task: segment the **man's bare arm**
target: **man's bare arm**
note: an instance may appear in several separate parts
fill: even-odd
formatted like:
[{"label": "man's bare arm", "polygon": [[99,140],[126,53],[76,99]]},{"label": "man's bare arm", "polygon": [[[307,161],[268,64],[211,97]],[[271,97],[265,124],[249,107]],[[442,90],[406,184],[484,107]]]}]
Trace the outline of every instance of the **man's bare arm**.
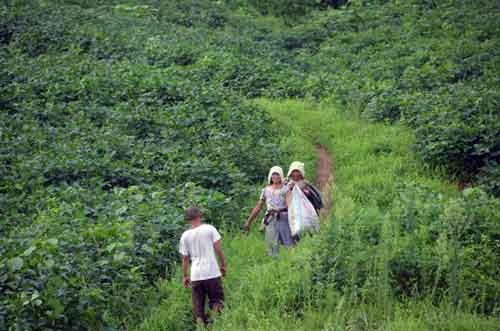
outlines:
[{"label": "man's bare arm", "polygon": [[183,255],[182,256],[182,267],[183,279],[183,283],[184,287],[188,287],[190,283],[189,274],[189,256]]},{"label": "man's bare arm", "polygon": [[219,240],[213,244],[214,246],[214,248],[219,260],[221,272],[223,276],[225,276],[227,269],[225,262],[225,259],[223,251],[221,245],[221,241]]}]

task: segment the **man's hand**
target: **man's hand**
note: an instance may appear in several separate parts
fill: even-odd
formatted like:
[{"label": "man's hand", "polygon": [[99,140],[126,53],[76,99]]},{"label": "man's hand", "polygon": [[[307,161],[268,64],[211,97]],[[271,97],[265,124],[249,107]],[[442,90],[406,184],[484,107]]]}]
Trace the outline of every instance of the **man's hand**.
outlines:
[{"label": "man's hand", "polygon": [[184,276],[183,279],[183,285],[186,289],[187,288],[190,286],[190,278],[188,276]]},{"label": "man's hand", "polygon": [[227,272],[227,267],[224,265],[223,264],[220,268],[221,273],[224,278]]}]

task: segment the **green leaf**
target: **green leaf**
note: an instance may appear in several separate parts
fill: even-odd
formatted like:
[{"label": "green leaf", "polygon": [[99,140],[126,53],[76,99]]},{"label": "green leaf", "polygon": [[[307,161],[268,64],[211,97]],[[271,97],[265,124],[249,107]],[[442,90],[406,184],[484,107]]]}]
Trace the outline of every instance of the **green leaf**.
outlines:
[{"label": "green leaf", "polygon": [[128,209],[128,207],[126,206],[124,206],[122,207],[117,210],[116,211],[116,215],[121,215],[125,213]]},{"label": "green leaf", "polygon": [[31,246],[31,247],[24,251],[23,256],[29,256],[36,250],[36,246]]},{"label": "green leaf", "polygon": [[127,257],[127,256],[124,252],[120,252],[115,254],[114,254],[113,258],[115,262],[120,262],[126,259]]},{"label": "green leaf", "polygon": [[118,243],[113,243],[109,244],[107,247],[106,245],[106,250],[107,252],[111,252],[116,248],[117,244]]},{"label": "green leaf", "polygon": [[53,259],[49,259],[45,261],[45,266],[50,269],[51,268],[55,265],[55,263]]},{"label": "green leaf", "polygon": [[64,312],[64,307],[61,302],[58,299],[52,298],[50,300],[49,298],[48,304],[54,311],[54,313],[58,315]]},{"label": "green leaf", "polygon": [[40,297],[38,296],[40,296],[38,291],[34,291],[31,297],[31,299],[32,301],[38,298]]},{"label": "green leaf", "polygon": [[10,259],[9,262],[9,266],[12,271],[17,271],[21,269],[23,267],[24,263],[23,259],[20,257],[15,257],[17,258]]}]

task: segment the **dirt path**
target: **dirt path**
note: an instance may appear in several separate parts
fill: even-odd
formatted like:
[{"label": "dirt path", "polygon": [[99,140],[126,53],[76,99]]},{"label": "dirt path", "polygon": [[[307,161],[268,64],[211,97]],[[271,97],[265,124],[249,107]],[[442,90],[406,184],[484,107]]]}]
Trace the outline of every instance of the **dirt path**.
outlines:
[{"label": "dirt path", "polygon": [[318,156],[318,160],[316,174],[316,182],[319,188],[322,193],[325,207],[321,210],[320,215],[321,219],[324,221],[328,220],[332,206],[331,188],[333,184],[334,178],[332,170],[332,166],[333,164],[331,156],[323,145],[318,144],[316,147]]}]

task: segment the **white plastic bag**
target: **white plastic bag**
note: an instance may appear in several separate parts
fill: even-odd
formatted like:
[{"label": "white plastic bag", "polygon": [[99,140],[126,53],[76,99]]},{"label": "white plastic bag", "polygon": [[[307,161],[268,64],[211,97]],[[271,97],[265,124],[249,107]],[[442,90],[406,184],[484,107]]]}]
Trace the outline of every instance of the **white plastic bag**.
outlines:
[{"label": "white plastic bag", "polygon": [[288,199],[288,213],[289,223],[292,235],[293,236],[309,232],[315,232],[319,231],[319,218],[314,207],[299,187],[295,186],[294,187]]}]

